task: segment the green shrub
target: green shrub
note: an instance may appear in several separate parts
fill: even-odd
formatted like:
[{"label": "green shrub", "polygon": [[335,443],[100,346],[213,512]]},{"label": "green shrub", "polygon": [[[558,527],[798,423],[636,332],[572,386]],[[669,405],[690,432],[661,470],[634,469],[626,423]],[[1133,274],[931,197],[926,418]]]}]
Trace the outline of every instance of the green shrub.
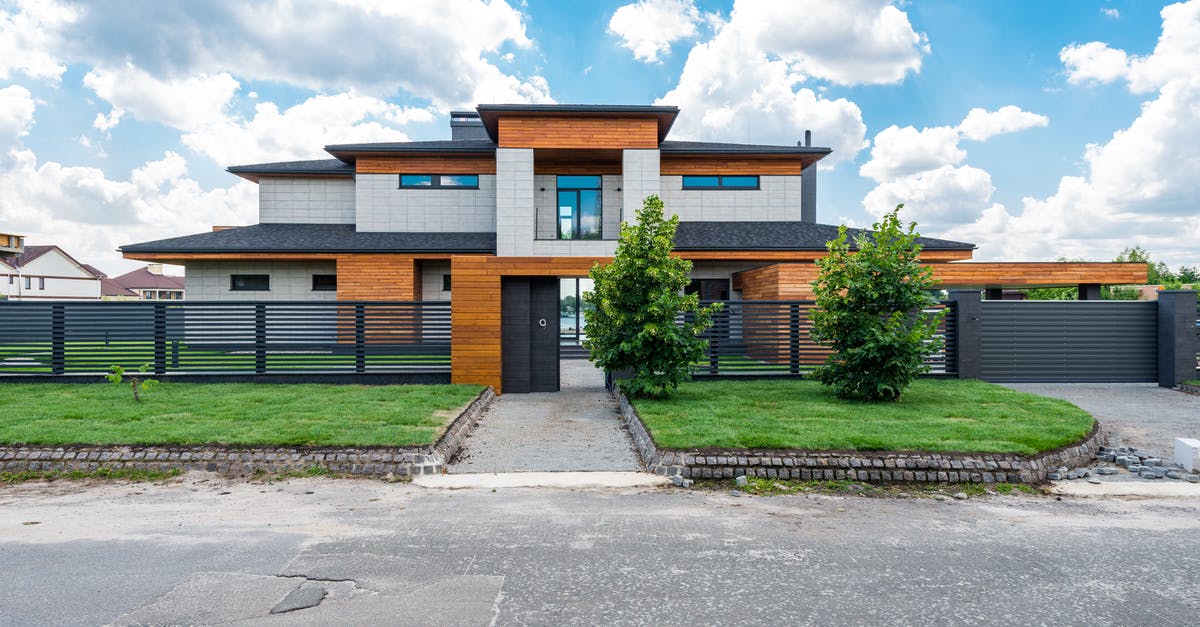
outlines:
[{"label": "green shrub", "polygon": [[150,389],[158,383],[156,379],[145,378],[144,373],[150,372],[150,364],[143,364],[139,369],[139,374],[136,375],[132,374],[126,375],[126,371],[121,365],[114,365],[110,366],[110,374],[105,375],[106,379],[115,385],[120,385],[124,381],[128,382],[131,389],[135,402],[141,403],[141,394]]},{"label": "green shrub", "polygon": [[917,242],[916,224],[911,222],[905,230],[898,217],[900,205],[873,225],[873,234],[860,233],[853,238],[857,252],[852,252],[846,227],[840,226],[838,237],[827,244],[830,255],[816,262],[821,271],[814,287],[816,306],[811,315],[813,340],[836,351],[812,374],[818,381],[835,388],[838,395],[844,397],[861,397],[873,401],[896,401],[916,377],[929,369],[924,363],[925,356],[941,347],[935,332],[942,315],[922,311],[937,302],[930,291],[933,287],[932,270],[922,265],[918,258],[922,248]]},{"label": "green shrub", "polygon": [[[711,325],[711,315],[719,306],[700,308],[697,295],[684,295],[683,290],[690,283],[691,261],[670,256],[679,217],[664,218],[663,202],[656,196],[649,196],[637,214],[638,224],[622,223],[619,242],[611,265],[594,265],[589,274],[595,284],[593,291],[584,294],[584,304],[594,308],[587,316],[587,337],[582,344],[591,352],[591,360],[607,372],[631,371],[631,379],[622,382],[622,389],[634,396],[660,396],[668,393],[690,378],[692,364],[702,359],[707,342],[699,335]],[[676,322],[682,314],[687,314],[683,325]]]}]

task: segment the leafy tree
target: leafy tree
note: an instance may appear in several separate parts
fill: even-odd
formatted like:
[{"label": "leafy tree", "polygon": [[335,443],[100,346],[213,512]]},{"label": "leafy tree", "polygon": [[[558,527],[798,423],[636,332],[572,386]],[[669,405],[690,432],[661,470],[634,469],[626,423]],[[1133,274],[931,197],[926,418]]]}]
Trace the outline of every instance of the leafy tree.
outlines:
[{"label": "leafy tree", "polygon": [[928,371],[923,358],[942,344],[935,332],[943,314],[923,311],[937,302],[929,291],[933,289],[932,270],[919,262],[920,247],[915,222],[902,226],[898,214],[902,204],[872,225],[874,232],[857,234],[851,247],[846,226],[840,226],[838,237],[827,244],[829,255],[816,262],[821,271],[814,287],[816,306],[811,315],[813,340],[836,351],[812,375],[823,384],[834,387],[840,397],[858,396],[873,401],[896,401],[917,376]]},{"label": "leafy tree", "polygon": [[697,295],[683,295],[692,267],[691,262],[670,255],[678,222],[677,215],[665,219],[662,200],[650,195],[637,213],[638,224],[622,223],[618,245],[611,265],[595,265],[588,274],[594,282],[593,290],[584,294],[588,336],[582,344],[591,352],[591,360],[606,371],[631,370],[632,378],[622,382],[622,388],[633,396],[660,396],[669,393],[690,377],[692,365],[702,359],[707,342],[699,336],[711,325],[711,314],[719,308],[712,306],[700,308]]},{"label": "leafy tree", "polygon": [[577,298],[573,295],[563,296],[560,302],[560,317],[565,318],[571,317],[572,318],[576,315],[577,309]]},{"label": "leafy tree", "polygon": [[1181,266],[1177,275],[1179,282],[1183,284],[1195,284],[1200,283],[1200,267],[1194,266]]}]

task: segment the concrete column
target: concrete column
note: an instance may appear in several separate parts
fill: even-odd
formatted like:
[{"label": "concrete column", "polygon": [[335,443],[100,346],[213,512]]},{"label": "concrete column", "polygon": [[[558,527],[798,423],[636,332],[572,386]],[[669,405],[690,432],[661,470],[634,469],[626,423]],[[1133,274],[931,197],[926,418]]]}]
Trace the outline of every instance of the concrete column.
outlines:
[{"label": "concrete column", "polygon": [[955,302],[957,335],[956,342],[956,362],[958,377],[962,379],[981,379],[981,319],[982,315],[981,296],[979,290],[950,290],[949,300]]},{"label": "concrete column", "polygon": [[1158,382],[1160,387],[1174,387],[1183,381],[1197,377],[1196,362],[1200,344],[1197,326],[1197,292],[1190,290],[1172,290],[1158,292]]},{"label": "concrete column", "polygon": [[[661,195],[660,180],[660,152],[656,149],[624,149],[622,153],[622,220],[631,223],[636,223],[636,212],[641,208],[646,197],[652,195]],[[667,216],[673,213],[670,207],[666,207]]]},{"label": "concrete column", "polygon": [[521,148],[501,148],[496,150],[496,224],[497,256],[532,256],[536,229],[533,164],[533,149]]},{"label": "concrete column", "polygon": [[1078,284],[1078,300],[1101,300],[1101,286],[1098,284]]}]

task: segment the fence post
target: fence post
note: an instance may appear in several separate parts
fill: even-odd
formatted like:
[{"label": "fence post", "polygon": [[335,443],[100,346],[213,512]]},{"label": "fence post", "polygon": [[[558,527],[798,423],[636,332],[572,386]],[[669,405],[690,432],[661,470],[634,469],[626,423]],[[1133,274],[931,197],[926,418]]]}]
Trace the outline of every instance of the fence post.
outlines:
[{"label": "fence post", "polygon": [[982,345],[981,320],[982,314],[981,295],[978,290],[950,290],[948,300],[955,302],[956,330],[957,336],[955,340],[955,356],[957,376],[962,379],[981,379],[981,355]]},{"label": "fence post", "polygon": [[791,374],[799,374],[800,370],[799,356],[800,348],[800,312],[798,303],[791,303],[789,306],[789,370]]},{"label": "fence post", "polygon": [[715,313],[712,320],[712,325],[709,332],[709,374],[719,374],[720,332],[722,315],[725,311],[723,307],[722,310]]},{"label": "fence post", "polygon": [[65,306],[61,304],[53,304],[51,315],[51,368],[53,374],[60,375],[65,373]]},{"label": "fence post", "polygon": [[155,375],[163,375],[166,371],[166,305],[157,303],[153,305],[153,366]]},{"label": "fence post", "polygon": [[255,304],[255,374],[262,374],[266,372],[267,362],[266,304]]},{"label": "fence post", "polygon": [[1197,353],[1200,349],[1197,326],[1197,292],[1192,290],[1167,290],[1158,293],[1158,383],[1160,387],[1174,387],[1184,381],[1197,376],[1196,365]]},{"label": "fence post", "polygon": [[355,304],[355,373],[365,373],[365,307],[361,304]]}]

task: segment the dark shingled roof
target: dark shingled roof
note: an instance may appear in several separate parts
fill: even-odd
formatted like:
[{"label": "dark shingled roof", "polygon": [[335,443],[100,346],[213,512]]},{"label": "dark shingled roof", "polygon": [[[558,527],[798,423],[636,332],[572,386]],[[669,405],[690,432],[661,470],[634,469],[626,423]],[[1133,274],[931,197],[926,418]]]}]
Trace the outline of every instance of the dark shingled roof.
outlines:
[{"label": "dark shingled roof", "polygon": [[816,154],[823,155],[831,153],[831,148],[825,147],[804,146],[739,144],[733,143],[702,142],[666,140],[660,143],[660,151],[665,154],[737,154],[741,153],[758,154]]},{"label": "dark shingled roof", "polygon": [[401,142],[385,142],[327,145],[324,149],[332,154],[345,153],[376,152],[467,152],[471,153],[494,152],[497,144],[489,140],[435,140],[433,141]]},{"label": "dark shingled roof", "polygon": [[495,252],[495,233],[467,232],[431,233],[358,232],[352,224],[259,224],[250,226],[127,245],[120,248],[122,253],[160,253],[287,252],[294,253],[317,252],[395,252],[458,253]]},{"label": "dark shingled roof", "polygon": [[234,166],[227,168],[228,172],[256,181],[260,175],[290,175],[307,174],[352,176],[355,172],[355,168],[339,159],[313,160],[269,163]]},{"label": "dark shingled roof", "polygon": [[[827,242],[838,237],[838,226],[794,221],[784,222],[712,221],[708,222],[680,222],[675,239],[675,250],[825,250]],[[975,244],[922,237],[917,240],[924,248],[932,250],[971,250],[975,248]],[[867,231],[860,229],[848,229],[851,237]]]}]

